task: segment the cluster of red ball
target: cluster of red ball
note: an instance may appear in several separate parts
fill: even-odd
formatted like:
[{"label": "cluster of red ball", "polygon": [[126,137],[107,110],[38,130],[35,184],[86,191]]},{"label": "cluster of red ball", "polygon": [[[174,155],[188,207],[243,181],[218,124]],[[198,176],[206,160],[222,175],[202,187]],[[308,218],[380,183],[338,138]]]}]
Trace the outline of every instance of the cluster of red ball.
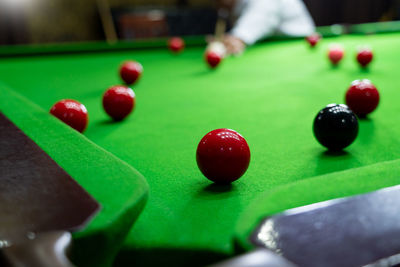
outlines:
[{"label": "cluster of red ball", "polygon": [[[356,59],[357,61],[362,68],[366,68],[370,63],[373,59],[373,53],[371,49],[367,48],[362,48],[357,52]],[[336,45],[329,48],[328,53],[328,57],[331,63],[335,66],[339,64],[339,63],[343,58],[345,54],[345,53],[344,49],[340,46]],[[315,33],[311,35],[306,37],[307,42],[309,43],[310,47],[314,48],[318,44],[321,39],[321,35],[317,33]]]},{"label": "cluster of red ball", "polygon": [[[363,48],[358,51],[356,55],[356,59],[359,64],[362,68],[366,68],[373,59],[373,52],[368,48]],[[328,56],[330,60],[333,65],[338,65],[339,63],[343,58],[345,53],[343,48],[339,46],[335,46],[330,48],[328,52]]]},{"label": "cluster of red ball", "polygon": [[[135,104],[135,93],[131,88],[121,85],[113,86],[107,89],[103,96],[102,101],[104,110],[110,117],[116,121],[122,120],[130,114],[134,108]],[[87,128],[88,122],[88,112],[85,106],[76,100],[64,99],[54,104],[50,110],[50,113],[74,129],[82,133]],[[139,79],[144,69],[140,63],[133,61],[129,61],[122,64],[119,73],[122,80],[128,85],[132,85]]]},{"label": "cluster of red ball", "polygon": [[[224,53],[222,52],[218,49],[214,49],[210,48],[212,49],[206,49],[205,53],[204,54],[204,59],[208,65],[211,69],[214,69],[220,64],[224,57]],[[185,43],[183,39],[179,37],[173,37],[169,39],[167,44],[169,49],[172,53],[177,54],[181,53],[184,49],[185,45]]]},{"label": "cluster of red ball", "polygon": [[[368,80],[364,79],[365,80],[356,80],[352,82],[350,87],[347,90],[345,96],[345,101],[348,108],[355,114],[360,118],[365,117],[376,109],[379,103],[380,97],[379,93],[376,87]],[[366,68],[370,64],[373,59],[373,52],[368,48],[362,48],[357,52],[356,59],[359,64],[362,68]],[[337,45],[335,46],[331,46],[328,52],[328,57],[333,66],[337,66],[343,58],[345,53],[343,48]],[[321,39],[321,36],[318,34],[314,34],[305,38],[309,44],[312,48],[316,46]]]},{"label": "cluster of red ball", "polygon": [[[229,129],[216,129],[206,134],[201,140],[197,147],[196,158],[199,169],[208,179],[217,183],[230,183],[240,178],[246,171],[250,162],[250,150],[246,141],[240,134],[233,130]],[[375,110],[379,102],[379,93],[375,86],[368,80],[355,80],[348,89],[345,97],[346,103],[351,110],[360,117],[363,117]],[[122,120],[131,113],[135,105],[135,95],[132,89],[126,86],[119,85],[110,87],[103,95],[103,106],[106,113],[112,118],[117,121]],[[50,113],[81,133],[86,129],[88,122],[88,115],[87,110],[84,105],[74,100],[61,100],[51,108]],[[123,63],[120,69],[120,78],[128,85],[132,85],[142,76],[143,68],[141,64],[133,61]],[[207,49],[205,55],[205,59],[211,69],[217,67],[223,58],[223,53],[220,53],[220,49]],[[176,53],[182,52],[185,46],[184,40],[178,37],[173,37],[168,42],[168,46],[171,52]],[[372,51],[364,49],[357,54],[357,60],[362,67],[366,67],[373,59]],[[331,48],[328,54],[329,58],[334,65],[338,64],[344,55],[344,50],[340,47],[336,46]],[[318,34],[307,37],[307,40],[311,47],[315,47],[321,38]]]}]

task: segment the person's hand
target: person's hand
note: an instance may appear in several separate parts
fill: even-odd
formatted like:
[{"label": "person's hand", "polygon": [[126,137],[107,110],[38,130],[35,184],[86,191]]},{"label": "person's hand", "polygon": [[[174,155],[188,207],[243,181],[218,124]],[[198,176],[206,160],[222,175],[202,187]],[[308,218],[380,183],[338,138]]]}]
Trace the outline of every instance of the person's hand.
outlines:
[{"label": "person's hand", "polygon": [[232,35],[225,35],[223,38],[223,42],[225,46],[226,50],[226,53],[229,55],[238,55],[243,53],[246,48],[246,46],[245,42],[238,38]]},{"label": "person's hand", "polygon": [[217,41],[214,36],[209,35],[205,37],[208,44],[208,45],[206,50],[215,48],[216,43],[218,47],[221,47],[221,44],[224,48],[224,56],[235,55],[239,55],[243,53],[246,48],[246,46],[245,42],[238,38],[232,35],[227,34],[223,36],[222,41]]}]

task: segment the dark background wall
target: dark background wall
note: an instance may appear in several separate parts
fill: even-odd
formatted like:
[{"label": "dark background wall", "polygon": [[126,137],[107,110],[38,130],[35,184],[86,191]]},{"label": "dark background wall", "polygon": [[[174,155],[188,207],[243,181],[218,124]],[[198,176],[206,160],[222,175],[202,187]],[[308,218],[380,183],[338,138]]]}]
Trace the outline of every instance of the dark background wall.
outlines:
[{"label": "dark background wall", "polygon": [[326,0],[322,1],[318,0],[303,0],[308,8],[315,21],[318,26],[329,25],[339,23],[339,24],[346,23],[353,24],[358,23],[373,22],[385,20],[395,20],[399,19],[400,0]]},{"label": "dark background wall", "polygon": [[[14,1],[12,0],[0,0],[0,44],[41,43],[67,42],[101,40],[105,38],[100,18],[96,4],[98,0],[44,0],[26,1],[26,4],[17,8],[8,9],[1,5],[1,1]],[[132,12],[143,10],[150,6],[166,10],[168,21],[174,21],[175,25],[168,33],[175,34],[191,34],[211,32],[215,18],[214,1],[210,0],[108,0],[109,3],[115,14],[121,14],[121,10]],[[304,0],[318,26],[339,23],[359,23],[400,19],[400,0]],[[179,30],[175,27],[179,24],[183,25]],[[118,27],[118,18],[114,18]]]}]

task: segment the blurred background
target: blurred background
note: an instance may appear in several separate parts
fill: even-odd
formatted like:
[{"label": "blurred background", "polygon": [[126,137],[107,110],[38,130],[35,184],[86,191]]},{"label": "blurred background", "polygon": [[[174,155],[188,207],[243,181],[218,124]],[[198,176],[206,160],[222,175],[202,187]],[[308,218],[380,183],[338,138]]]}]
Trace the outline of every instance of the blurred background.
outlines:
[{"label": "blurred background", "polygon": [[[0,0],[0,45],[52,43],[123,39],[121,40],[134,40],[172,36],[203,35],[213,33],[217,16],[215,1],[211,0]],[[351,24],[371,22],[400,20],[400,0],[304,0],[317,26],[322,26],[334,24]]]}]

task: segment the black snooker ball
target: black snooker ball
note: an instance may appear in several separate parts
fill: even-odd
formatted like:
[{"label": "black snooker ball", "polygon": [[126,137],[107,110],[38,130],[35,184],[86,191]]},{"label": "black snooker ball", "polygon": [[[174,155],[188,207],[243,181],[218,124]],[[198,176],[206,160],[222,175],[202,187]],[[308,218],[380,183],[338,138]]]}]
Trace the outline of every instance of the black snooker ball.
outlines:
[{"label": "black snooker ball", "polygon": [[330,150],[334,150],[336,151],[341,150],[353,143],[357,136],[358,132],[358,121],[356,116],[346,105],[342,104],[330,104],[321,110],[317,115],[314,121],[313,128],[314,135],[320,144],[324,146]]}]

